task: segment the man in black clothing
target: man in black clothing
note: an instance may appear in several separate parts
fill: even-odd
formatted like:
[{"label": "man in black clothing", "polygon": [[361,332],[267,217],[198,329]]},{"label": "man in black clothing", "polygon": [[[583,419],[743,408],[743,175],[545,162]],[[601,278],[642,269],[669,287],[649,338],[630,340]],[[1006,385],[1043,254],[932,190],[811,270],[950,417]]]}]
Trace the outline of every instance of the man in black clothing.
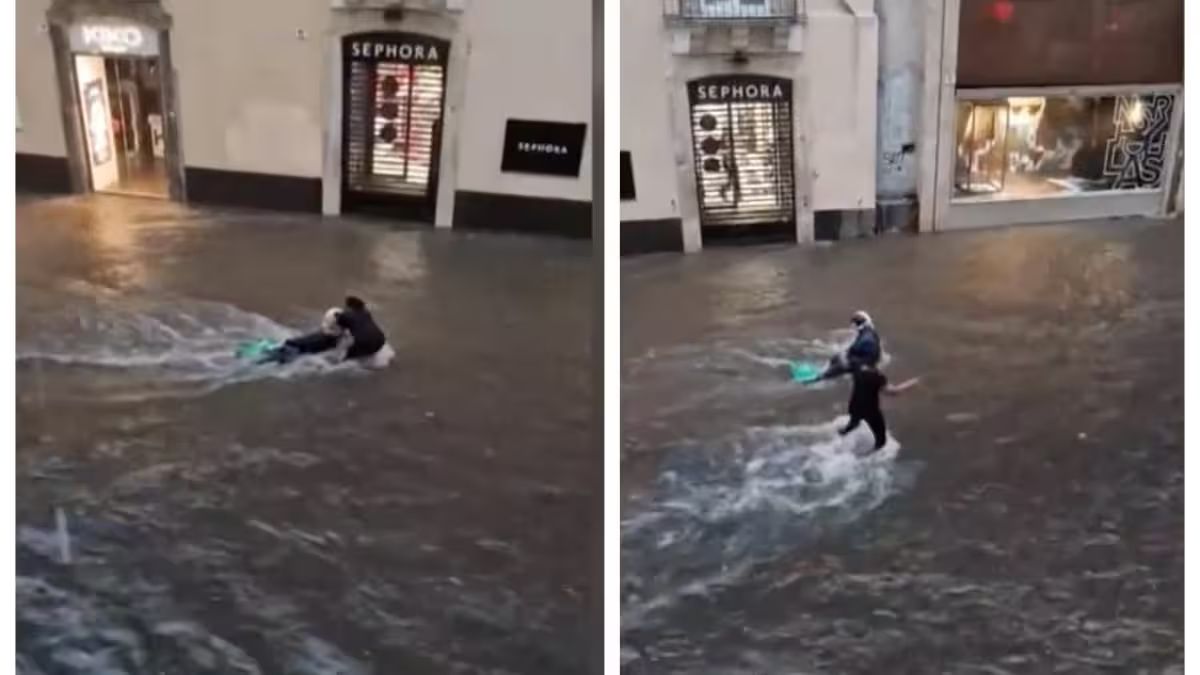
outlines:
[{"label": "man in black clothing", "polygon": [[846,435],[858,427],[861,422],[865,421],[873,433],[875,442],[874,450],[878,452],[886,443],[887,437],[886,422],[881,409],[880,393],[896,395],[920,382],[918,378],[913,378],[899,385],[890,385],[886,376],[873,366],[862,365],[853,370],[853,385],[848,407],[850,419],[847,426],[839,430],[840,435]]},{"label": "man in black clothing", "polygon": [[336,308],[331,308],[324,316],[320,329],[311,333],[286,340],[283,344],[267,353],[259,362],[286,364],[301,356],[317,354],[336,349],[340,343],[344,330],[338,323],[338,318],[343,310]]},{"label": "man in black clothing", "polygon": [[353,342],[346,354],[346,359],[361,359],[373,356],[383,348],[386,343],[385,335],[375,322],[364,301],[356,296],[348,296],[345,300],[345,305],[337,319],[337,325],[345,329],[353,337]]}]

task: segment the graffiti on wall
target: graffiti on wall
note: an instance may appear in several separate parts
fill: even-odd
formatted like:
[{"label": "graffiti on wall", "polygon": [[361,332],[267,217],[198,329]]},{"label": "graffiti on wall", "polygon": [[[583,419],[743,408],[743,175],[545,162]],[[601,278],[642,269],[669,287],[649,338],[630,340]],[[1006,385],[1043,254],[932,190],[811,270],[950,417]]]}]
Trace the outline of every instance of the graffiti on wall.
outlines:
[{"label": "graffiti on wall", "polygon": [[1111,189],[1158,188],[1161,184],[1167,163],[1167,148],[1172,114],[1174,106],[1174,94],[1157,94],[1153,95],[1117,97],[1113,112],[1113,134],[1107,141],[1103,172],[1112,179]]}]

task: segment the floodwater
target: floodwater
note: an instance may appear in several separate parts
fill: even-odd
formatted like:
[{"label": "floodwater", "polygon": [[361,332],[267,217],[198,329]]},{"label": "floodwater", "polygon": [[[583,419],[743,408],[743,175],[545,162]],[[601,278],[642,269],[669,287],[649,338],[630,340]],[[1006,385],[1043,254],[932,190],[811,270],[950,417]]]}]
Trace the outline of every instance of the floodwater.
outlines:
[{"label": "floodwater", "polygon": [[[1183,330],[1183,222],[1130,221],[1014,228],[932,236],[894,236],[827,246],[710,249],[697,256],[652,256],[625,260],[622,267],[622,660],[626,673],[831,674],[1180,673],[1183,661]],[[884,403],[892,438],[874,455],[866,428],[842,440],[836,432],[849,390],[845,381],[809,388],[788,381],[788,359],[824,359],[846,341],[849,315],[859,307],[871,312],[882,333],[892,382],[921,375],[921,385]]]},{"label": "floodwater", "polygon": [[[383,223],[239,212],[199,212],[153,201],[96,198],[22,201],[17,207],[17,640],[20,673],[194,673],[205,674],[579,673],[596,647],[591,618],[595,515],[603,461],[591,443],[591,246],[580,242],[397,229]],[[230,356],[238,340],[310,331],[349,292],[366,298],[398,354],[388,369],[376,371],[314,360],[281,367],[247,367]]]}]

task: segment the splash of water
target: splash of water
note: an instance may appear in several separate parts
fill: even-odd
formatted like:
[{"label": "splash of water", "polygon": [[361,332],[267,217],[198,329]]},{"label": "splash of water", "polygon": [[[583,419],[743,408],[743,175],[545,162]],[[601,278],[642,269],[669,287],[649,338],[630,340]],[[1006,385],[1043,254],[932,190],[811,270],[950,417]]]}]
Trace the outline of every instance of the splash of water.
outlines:
[{"label": "splash of water", "polygon": [[349,369],[350,365],[319,357],[300,359],[283,366],[250,364],[235,357],[235,345],[248,340],[267,339],[280,341],[301,332],[265,317],[228,304],[190,299],[140,298],[74,290],[63,303],[61,293],[55,306],[24,312],[18,329],[17,362],[34,368],[57,367],[82,371],[79,385],[85,394],[99,391],[109,399],[123,399],[204,394],[227,385],[262,379],[287,379]]},{"label": "splash of water", "polygon": [[627,596],[621,619],[626,626],[638,629],[686,596],[709,594],[740,579],[756,564],[788,553],[828,528],[845,525],[880,505],[902,485],[895,468],[900,444],[892,437],[879,452],[870,453],[871,439],[861,430],[843,438],[836,432],[847,420],[842,417],[817,425],[752,428],[729,442],[707,447],[683,446],[670,454],[652,497],[631,507],[634,513],[622,523],[622,564]]}]

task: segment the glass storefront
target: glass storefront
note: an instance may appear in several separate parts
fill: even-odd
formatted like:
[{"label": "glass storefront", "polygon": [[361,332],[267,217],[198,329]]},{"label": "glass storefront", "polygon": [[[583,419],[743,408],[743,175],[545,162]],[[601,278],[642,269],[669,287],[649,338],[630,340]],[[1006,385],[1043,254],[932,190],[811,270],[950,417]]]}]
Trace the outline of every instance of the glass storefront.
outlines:
[{"label": "glass storefront", "polygon": [[158,32],[147,26],[103,20],[85,20],[70,26],[67,31],[68,57],[83,143],[80,149],[85,169],[84,184],[90,191],[163,198],[172,195],[172,171],[168,166],[176,153],[170,152],[164,112],[167,104],[166,78],[171,70],[164,63]]},{"label": "glass storefront", "polygon": [[1023,199],[1082,193],[1162,189],[1168,162],[1168,147],[1176,95],[1172,93],[1084,96],[1016,96],[992,99],[959,99],[956,114],[954,193],[955,199]]}]

